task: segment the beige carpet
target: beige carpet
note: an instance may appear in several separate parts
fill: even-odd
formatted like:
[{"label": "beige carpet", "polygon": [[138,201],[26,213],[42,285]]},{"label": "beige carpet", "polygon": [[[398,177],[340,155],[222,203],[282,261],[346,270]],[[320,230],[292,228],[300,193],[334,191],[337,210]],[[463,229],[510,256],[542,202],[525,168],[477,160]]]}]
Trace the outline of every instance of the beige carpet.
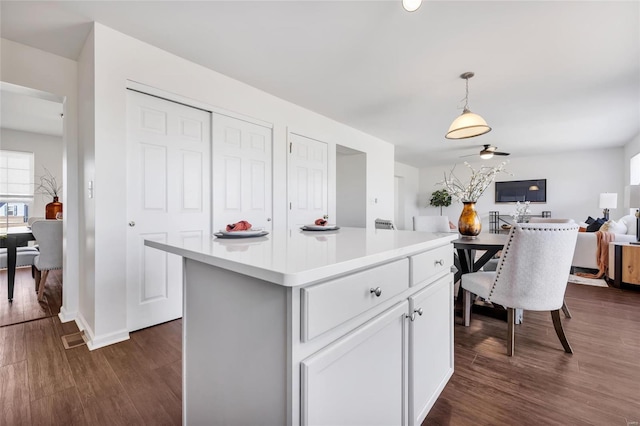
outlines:
[{"label": "beige carpet", "polygon": [[594,279],[582,277],[575,275],[571,274],[568,281],[569,283],[587,285],[599,287],[608,287],[608,286],[604,279]]}]

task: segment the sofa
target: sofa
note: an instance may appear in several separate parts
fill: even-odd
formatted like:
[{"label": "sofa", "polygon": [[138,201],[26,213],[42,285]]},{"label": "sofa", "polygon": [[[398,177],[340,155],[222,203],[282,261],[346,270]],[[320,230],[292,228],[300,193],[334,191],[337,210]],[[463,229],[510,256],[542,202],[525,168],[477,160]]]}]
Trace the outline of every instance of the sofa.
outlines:
[{"label": "sofa", "polygon": [[[595,232],[579,232],[577,240],[572,265],[573,267],[577,267],[594,269],[598,269],[597,260],[597,241]],[[607,232],[614,232],[614,242],[628,242],[636,240],[636,217],[633,215],[627,215],[616,221],[607,222],[609,225]],[[613,260],[611,257],[609,263],[611,264]]]}]

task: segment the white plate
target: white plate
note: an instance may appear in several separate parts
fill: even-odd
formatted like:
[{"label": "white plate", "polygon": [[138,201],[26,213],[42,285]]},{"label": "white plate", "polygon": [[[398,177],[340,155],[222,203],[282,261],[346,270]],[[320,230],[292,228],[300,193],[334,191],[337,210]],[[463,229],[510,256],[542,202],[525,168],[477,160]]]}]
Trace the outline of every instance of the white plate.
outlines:
[{"label": "white plate", "polygon": [[232,231],[220,230],[219,233],[226,236],[228,235],[232,235],[240,237],[243,236],[254,236],[259,235],[265,231],[261,228],[253,228],[249,230],[239,231]]},{"label": "white plate", "polygon": [[335,230],[340,228],[336,225],[334,224],[330,224],[324,225],[326,226],[311,224],[313,225],[305,225],[301,228],[302,230],[315,231],[320,231]]},{"label": "white plate", "polygon": [[241,238],[245,238],[260,237],[268,235],[270,233],[267,231],[262,230],[258,231],[246,231],[226,232],[228,231],[214,233],[213,235],[218,238],[228,239]]}]

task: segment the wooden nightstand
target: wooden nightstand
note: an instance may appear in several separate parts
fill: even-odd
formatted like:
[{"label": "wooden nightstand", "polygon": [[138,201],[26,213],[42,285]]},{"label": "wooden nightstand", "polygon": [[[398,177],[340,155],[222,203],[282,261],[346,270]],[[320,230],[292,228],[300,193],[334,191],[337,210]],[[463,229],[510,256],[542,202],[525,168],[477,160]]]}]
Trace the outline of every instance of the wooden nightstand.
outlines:
[{"label": "wooden nightstand", "polygon": [[614,285],[616,288],[620,288],[622,284],[626,284],[640,286],[640,245],[634,244],[627,242],[614,242],[610,244],[614,245],[614,256],[615,268]]}]

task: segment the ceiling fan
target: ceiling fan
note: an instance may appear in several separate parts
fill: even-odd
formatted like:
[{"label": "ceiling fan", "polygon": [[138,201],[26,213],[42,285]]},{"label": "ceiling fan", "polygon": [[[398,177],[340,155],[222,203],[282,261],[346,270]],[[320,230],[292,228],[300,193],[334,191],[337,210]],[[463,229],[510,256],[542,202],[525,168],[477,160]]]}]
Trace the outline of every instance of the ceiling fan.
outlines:
[{"label": "ceiling fan", "polygon": [[[493,146],[489,144],[485,144],[479,154],[482,159],[489,159],[496,155],[502,156],[506,156],[510,155],[510,153],[497,151],[497,147]],[[477,154],[472,154],[470,155],[466,155],[469,156],[475,155]]]}]

